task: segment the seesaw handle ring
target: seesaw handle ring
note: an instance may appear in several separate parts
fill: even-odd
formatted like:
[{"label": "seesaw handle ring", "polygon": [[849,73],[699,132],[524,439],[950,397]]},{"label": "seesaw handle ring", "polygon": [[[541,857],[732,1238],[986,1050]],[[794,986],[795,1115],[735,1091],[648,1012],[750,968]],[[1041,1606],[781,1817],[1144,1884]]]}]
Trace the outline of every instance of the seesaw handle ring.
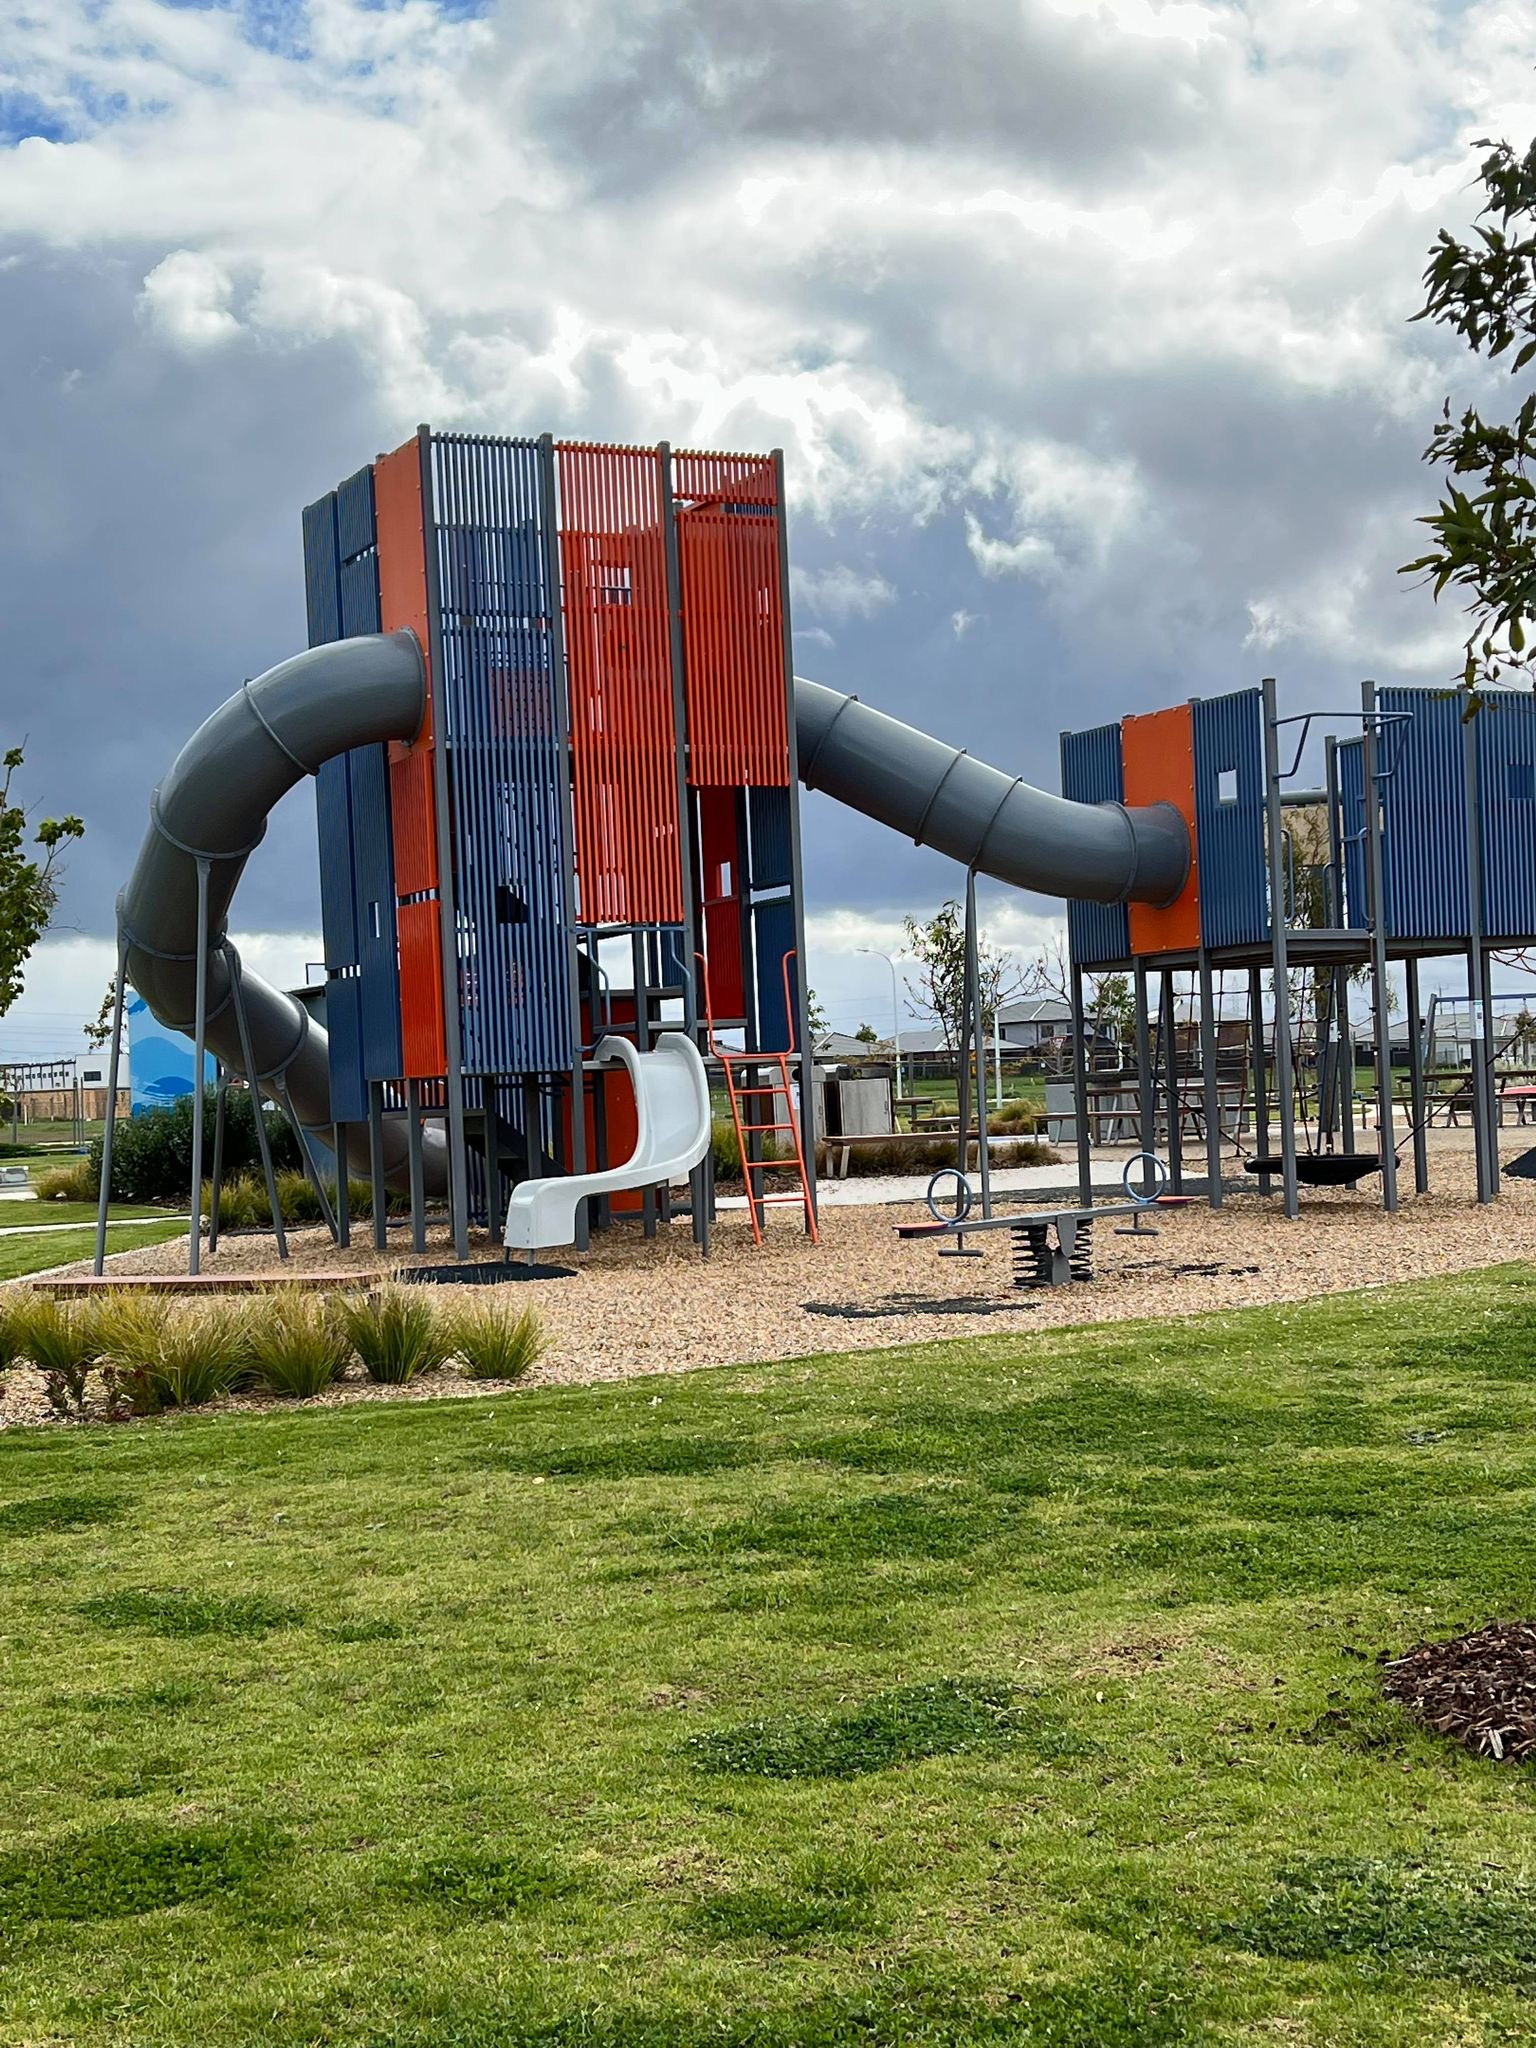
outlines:
[{"label": "seesaw handle ring", "polygon": [[[926,1204],[930,1214],[936,1222],[946,1224],[963,1222],[969,1215],[973,1205],[973,1190],[967,1176],[957,1167],[945,1167],[937,1170],[930,1178],[925,1195]],[[959,1205],[953,1213],[946,1213],[940,1209],[937,1199],[937,1192],[940,1182],[953,1177],[957,1185],[956,1193]]]},{"label": "seesaw handle ring", "polygon": [[[1127,1199],[1142,1208],[1154,1205],[1167,1187],[1171,1178],[1168,1162],[1154,1152],[1144,1150],[1136,1153],[1126,1163],[1122,1178],[1122,1188]],[[1140,1179],[1139,1169],[1150,1167],[1155,1185],[1150,1193],[1132,1185],[1134,1179]]]}]

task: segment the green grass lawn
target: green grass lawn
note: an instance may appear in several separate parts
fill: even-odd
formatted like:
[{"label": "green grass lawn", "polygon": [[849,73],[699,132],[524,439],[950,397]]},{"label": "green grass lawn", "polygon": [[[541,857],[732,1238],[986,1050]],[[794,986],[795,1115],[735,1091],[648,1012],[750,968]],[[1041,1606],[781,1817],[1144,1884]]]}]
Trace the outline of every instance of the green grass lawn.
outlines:
[{"label": "green grass lawn", "polygon": [[[15,1236],[0,1236],[0,1281],[10,1280],[93,1255],[95,1242],[94,1225],[75,1229],[35,1231]],[[162,1224],[123,1229],[109,1224],[107,1250],[112,1253],[159,1244],[173,1237],[186,1235],[190,1225],[169,1220]],[[0,1222],[9,1207],[22,1205],[0,1204]]]},{"label": "green grass lawn", "polygon": [[[0,1200],[0,1227],[12,1228],[79,1223],[96,1223],[96,1206],[94,1202],[34,1200]],[[175,1209],[157,1208],[153,1204],[114,1203],[109,1206],[109,1220],[175,1215]]]},{"label": "green grass lawn", "polygon": [[1529,2042],[1536,1969],[1536,1777],[1443,1747],[1379,1698],[1377,1650],[1536,1608],[1530,1535],[1536,1498],[1536,1274],[1513,1269],[1272,1312],[944,1345],[467,1401],[198,1419],[0,1438],[5,1690],[0,1772],[0,2040],[20,2044],[357,2044],[357,2048],[841,2048],[844,2043],[1046,2048],[1175,2048],[1181,2043],[1474,2044]]}]

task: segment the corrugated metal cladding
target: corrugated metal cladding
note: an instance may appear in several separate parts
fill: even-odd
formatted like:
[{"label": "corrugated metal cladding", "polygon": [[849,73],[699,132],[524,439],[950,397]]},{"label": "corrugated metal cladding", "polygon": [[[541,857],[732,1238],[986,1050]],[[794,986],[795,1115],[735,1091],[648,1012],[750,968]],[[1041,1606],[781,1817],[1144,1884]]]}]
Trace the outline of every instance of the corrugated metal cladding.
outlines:
[{"label": "corrugated metal cladding", "polygon": [[1266,867],[1262,708],[1261,691],[1250,689],[1192,703],[1197,834],[1201,857],[1200,917],[1202,939],[1208,948],[1261,942],[1270,936]]},{"label": "corrugated metal cladding", "polygon": [[562,443],[557,445],[563,606],[569,679],[579,921],[585,924],[672,923],[683,918],[676,747],[660,461],[655,450]]},{"label": "corrugated metal cladding", "polygon": [[[752,912],[753,946],[757,1004],[758,1049],[765,1051],[794,1050],[792,1020],[785,1002],[784,958],[795,948],[795,924],[793,903],[786,898],[757,905]],[[797,962],[791,964],[788,983],[792,1000],[798,1001]]]},{"label": "corrugated metal cladding", "polygon": [[388,763],[383,745],[354,749],[347,759],[350,788],[353,867],[361,985],[361,1037],[364,1074],[368,1080],[396,1079],[403,1071],[396,912],[392,867]]},{"label": "corrugated metal cladding", "polygon": [[1339,783],[1345,890],[1346,928],[1364,930],[1369,923],[1364,844],[1365,813],[1363,795],[1363,745],[1359,739],[1340,742],[1337,751],[1337,771]]},{"label": "corrugated metal cladding", "polygon": [[783,788],[749,788],[746,797],[749,844],[750,886],[755,892],[791,887],[792,881],[791,805],[794,792],[787,786]]},{"label": "corrugated metal cladding", "polygon": [[563,827],[564,752],[556,691],[552,611],[543,544],[551,510],[542,502],[538,443],[444,434],[432,439],[433,490],[441,597],[440,733],[446,736],[453,837],[463,1069],[467,1075],[553,1072],[571,1066],[576,1031],[567,950],[569,852]]},{"label": "corrugated metal cladding", "polygon": [[[1117,802],[1124,800],[1120,726],[1116,722],[1080,732],[1060,735],[1062,793],[1072,800],[1090,803]],[[1125,960],[1131,951],[1127,906],[1074,901],[1068,903],[1069,934],[1073,955],[1082,966]]]},{"label": "corrugated metal cladding", "polygon": [[739,872],[739,793],[734,788],[708,788],[698,791],[698,838],[701,885],[702,935],[708,979],[708,1009],[716,1024],[745,1017],[746,1007],[742,909],[744,879]]},{"label": "corrugated metal cladding", "polygon": [[1536,941],[1536,698],[1524,690],[1486,692],[1473,719],[1477,756],[1484,892],[1484,930],[1491,939]]},{"label": "corrugated metal cladding", "polygon": [[690,779],[695,784],[779,786],[791,781],[787,724],[780,523],[773,461],[758,457],[683,451],[673,457],[672,476],[681,588]]},{"label": "corrugated metal cladding", "polygon": [[1460,700],[1442,691],[1420,688],[1381,688],[1376,706],[1384,721],[1378,729],[1377,756],[1381,782],[1384,891],[1387,933],[1391,938],[1452,939],[1468,932],[1467,863],[1467,818]]},{"label": "corrugated metal cladding", "polygon": [[302,525],[309,646],[328,644],[341,636],[335,493],[330,493],[303,509]]}]

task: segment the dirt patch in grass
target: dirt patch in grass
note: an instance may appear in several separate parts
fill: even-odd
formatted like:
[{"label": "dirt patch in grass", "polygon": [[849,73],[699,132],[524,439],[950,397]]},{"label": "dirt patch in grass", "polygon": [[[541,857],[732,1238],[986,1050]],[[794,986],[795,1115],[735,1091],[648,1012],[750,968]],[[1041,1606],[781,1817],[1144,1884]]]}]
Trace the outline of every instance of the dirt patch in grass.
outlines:
[{"label": "dirt patch in grass", "polygon": [[1400,1657],[1384,1660],[1383,1691],[1427,1727],[1458,1742],[1480,1757],[1515,1763],[1536,1760],[1536,1621],[1500,1622],[1446,1641],[1420,1643]]}]

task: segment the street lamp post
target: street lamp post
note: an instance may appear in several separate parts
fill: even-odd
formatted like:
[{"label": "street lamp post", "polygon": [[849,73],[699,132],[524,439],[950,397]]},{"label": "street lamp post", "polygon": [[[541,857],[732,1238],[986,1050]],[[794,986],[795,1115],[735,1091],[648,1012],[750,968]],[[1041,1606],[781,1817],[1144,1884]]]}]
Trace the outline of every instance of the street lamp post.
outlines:
[{"label": "street lamp post", "polygon": [[904,1095],[900,1047],[900,1009],[899,986],[896,966],[893,958],[879,949],[857,948],[858,953],[885,960],[891,974],[893,1010],[893,1049],[895,1061],[895,1093],[898,1100]]}]

